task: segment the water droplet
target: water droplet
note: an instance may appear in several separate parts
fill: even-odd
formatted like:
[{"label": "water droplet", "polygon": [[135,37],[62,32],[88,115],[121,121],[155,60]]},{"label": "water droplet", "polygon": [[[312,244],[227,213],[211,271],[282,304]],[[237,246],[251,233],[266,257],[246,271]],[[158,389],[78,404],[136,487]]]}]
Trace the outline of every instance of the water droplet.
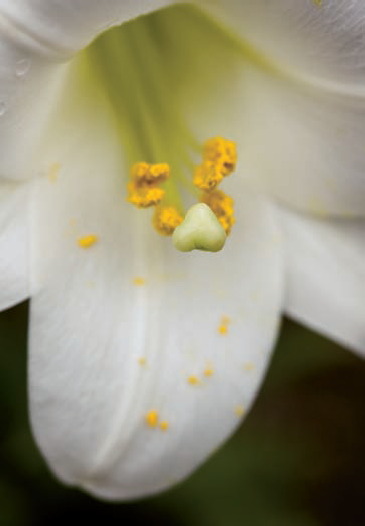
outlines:
[{"label": "water droplet", "polygon": [[25,75],[29,71],[30,67],[30,60],[28,59],[22,59],[16,62],[15,70],[16,76],[21,77]]},{"label": "water droplet", "polygon": [[4,114],[6,110],[6,106],[4,102],[0,101],[0,116],[4,115]]}]

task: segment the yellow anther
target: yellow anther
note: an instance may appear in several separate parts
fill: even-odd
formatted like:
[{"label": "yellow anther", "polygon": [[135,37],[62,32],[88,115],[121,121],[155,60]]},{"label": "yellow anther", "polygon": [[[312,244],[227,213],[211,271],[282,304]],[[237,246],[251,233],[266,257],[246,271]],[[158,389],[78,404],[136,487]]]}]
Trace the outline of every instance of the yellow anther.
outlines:
[{"label": "yellow anther", "polygon": [[88,235],[78,239],[78,245],[83,248],[88,248],[95,244],[98,240],[98,237],[95,235]]},{"label": "yellow anther", "polygon": [[145,419],[146,422],[149,427],[156,427],[158,423],[158,412],[154,410],[151,410],[146,414]]},{"label": "yellow anther", "polygon": [[165,163],[151,164],[143,162],[140,162],[133,165],[130,172],[131,180],[128,184],[128,195],[127,200],[138,208],[145,208],[159,204],[165,195],[165,191],[157,186],[169,179],[170,173],[169,165]]},{"label": "yellow anther", "polygon": [[226,176],[233,172],[236,166],[237,160],[236,144],[234,142],[218,136],[207,140],[203,147],[203,157],[204,161],[208,161],[219,165],[223,176]]},{"label": "yellow anther", "polygon": [[227,235],[231,232],[232,227],[235,222],[233,205],[234,203],[233,199],[220,190],[215,190],[208,193],[203,193],[200,199],[200,201],[208,205],[212,210],[221,224]]},{"label": "yellow anther", "polygon": [[169,423],[167,421],[163,421],[160,423],[160,427],[162,431],[164,431],[168,430],[169,426]]},{"label": "yellow anther", "polygon": [[224,316],[221,319],[220,324],[218,328],[218,332],[223,335],[228,333],[228,328],[230,321],[230,320],[228,317]]},{"label": "yellow anther", "polygon": [[187,378],[187,382],[191,385],[197,385],[199,384],[199,380],[196,375],[191,375]]},{"label": "yellow anther", "polygon": [[210,377],[214,374],[214,370],[210,367],[209,367],[207,368],[206,368],[204,372],[204,376],[209,377]]},{"label": "yellow anther", "polygon": [[156,186],[148,185],[144,186],[133,182],[128,184],[128,196],[127,200],[138,208],[145,208],[159,204],[163,198],[165,194],[164,190]]},{"label": "yellow anther", "polygon": [[177,226],[181,225],[183,218],[175,207],[171,206],[161,206],[156,208],[153,219],[153,224],[155,228],[160,234],[168,236],[172,235]]},{"label": "yellow anther", "polygon": [[146,282],[145,278],[141,277],[137,277],[133,278],[133,284],[137,286],[143,286]]},{"label": "yellow anther", "polygon": [[144,162],[138,162],[133,165],[130,172],[131,180],[140,185],[160,184],[168,179],[170,175],[170,168],[167,163],[163,163],[151,164]]},{"label": "yellow anther", "polygon": [[150,165],[149,174],[150,180],[153,181],[157,181],[160,183],[166,181],[170,176],[170,168],[168,164],[166,163],[156,163],[158,164],[154,164]]},{"label": "yellow anther", "polygon": [[222,181],[223,177],[221,166],[217,163],[209,161],[205,161],[200,165],[195,168],[193,179],[193,182],[196,187],[204,191],[208,192],[214,190],[221,181]]}]

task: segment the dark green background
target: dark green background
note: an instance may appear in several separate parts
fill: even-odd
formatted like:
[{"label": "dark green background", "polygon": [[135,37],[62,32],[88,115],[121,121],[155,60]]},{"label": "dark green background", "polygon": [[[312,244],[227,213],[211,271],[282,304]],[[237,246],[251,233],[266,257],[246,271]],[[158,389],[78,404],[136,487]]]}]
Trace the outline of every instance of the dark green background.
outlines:
[{"label": "dark green background", "polygon": [[349,352],[289,321],[285,321],[268,375],[255,406],[236,435],[189,480],[161,496],[128,504],[108,504],[95,500],[79,491],[66,488],[54,480],[40,457],[30,434],[27,412],[26,381],[26,349],[27,303],[0,314],[1,353],[0,361],[0,525],[50,525],[79,524],[85,521],[107,524],[152,524],[179,526],[237,526],[312,526],[316,525],[341,526],[365,526],[365,459],[364,448],[365,364]]}]

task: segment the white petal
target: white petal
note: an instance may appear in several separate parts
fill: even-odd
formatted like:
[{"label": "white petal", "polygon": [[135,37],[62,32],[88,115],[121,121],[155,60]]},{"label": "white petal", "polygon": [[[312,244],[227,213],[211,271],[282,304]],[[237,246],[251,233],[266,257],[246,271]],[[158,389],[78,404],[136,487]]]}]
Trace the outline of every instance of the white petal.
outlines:
[{"label": "white petal", "polygon": [[234,30],[237,34],[265,56],[285,69],[293,72],[298,76],[307,76],[324,81],[347,85],[347,89],[360,89],[364,94],[365,66],[365,5],[363,0],[342,1],[338,0],[323,0],[320,6],[313,0],[294,1],[290,0],[260,0],[240,2],[236,0],[207,0],[207,5],[218,18]]},{"label": "white petal", "polygon": [[282,221],[284,240],[286,247],[288,265],[287,269],[288,279],[286,299],[286,310],[289,315],[330,337],[335,339],[365,356],[365,312],[364,308],[365,286],[365,220],[318,220],[290,212],[284,209],[277,209]]},{"label": "white petal", "polygon": [[[32,300],[31,313],[29,380],[31,420],[36,440],[53,471],[67,483],[80,485],[94,494],[110,499],[135,497],[161,490],[182,479],[206,458],[239,424],[241,414],[249,409],[264,373],[277,329],[282,297],[282,265],[280,241],[269,205],[252,195],[242,196],[234,230],[223,251],[217,254],[198,253],[182,254],[174,249],[170,239],[160,237],[150,226],[150,211],[137,211],[125,202],[125,181],[119,142],[111,134],[110,123],[101,101],[91,113],[85,99],[76,100],[69,110],[75,126],[47,148],[47,154],[61,165],[57,182],[40,181],[38,199],[34,207],[34,261],[37,292]],[[151,428],[145,423],[145,415],[152,410],[158,411],[161,421],[168,421],[169,429]],[[99,241],[87,249],[77,246],[77,238],[88,234],[98,235]],[[226,335],[218,330],[224,316],[229,318]],[[199,385],[191,385],[188,380],[191,374],[199,378]],[[144,284],[134,284],[135,277],[145,279]],[[215,372],[210,376],[203,373],[209,367]]]},{"label": "white petal", "polygon": [[28,218],[30,193],[31,189],[29,185],[4,184],[0,184],[0,310],[6,309],[23,300],[29,296],[29,282],[30,278],[29,274],[28,233]]},{"label": "white petal", "polygon": [[0,173],[2,178],[13,179],[25,179],[39,175],[37,163],[43,138],[49,132],[48,125],[53,116],[54,107],[60,90],[63,86],[65,67],[61,64],[86,45],[108,26],[121,23],[140,14],[171,4],[170,0],[144,1],[133,1],[111,0],[104,2],[86,0],[82,1],[28,0],[0,0],[0,159]]},{"label": "white petal", "polygon": [[[355,87],[351,84],[328,82],[309,74],[304,67],[299,72],[281,56],[275,56],[276,35],[270,25],[274,11],[273,6],[278,5],[278,18],[286,24],[281,2],[258,2],[232,3],[232,11],[243,28],[248,28],[253,13],[266,29],[266,47],[260,48],[249,31],[248,38],[252,38],[240,51],[217,37],[214,45],[208,31],[201,30],[200,46],[196,44],[197,25],[192,26],[189,31],[191,44],[184,68],[184,76],[180,75],[177,91],[190,119],[191,127],[202,139],[212,134],[223,134],[238,142],[240,155],[239,164],[241,173],[256,189],[269,193],[292,206],[317,214],[327,213],[345,216],[365,215],[365,154],[363,138],[365,134],[365,90],[363,81]],[[328,8],[318,8],[310,2],[291,2],[286,9],[291,13],[305,9],[317,16]],[[292,33],[288,30],[282,38],[288,37],[284,49],[290,54]],[[364,52],[359,48],[354,60],[358,65],[364,61]],[[205,83],[204,96],[197,103],[196,93],[201,93],[201,78]],[[347,24],[351,27],[355,19],[349,9]],[[347,79],[352,80],[351,63],[348,63]],[[297,52],[307,53],[307,47],[303,45]],[[307,30],[306,18],[298,15]],[[327,48],[327,57],[333,49]],[[200,76],[194,75],[194,71],[200,71]],[[294,49],[296,41],[292,36]]]},{"label": "white petal", "polygon": [[4,27],[17,35],[21,43],[25,42],[27,46],[31,46],[58,60],[68,58],[88,45],[99,33],[112,26],[120,24],[143,14],[177,3],[177,0],[102,0],[61,0],[18,0],[14,2],[10,0],[0,0],[0,13]]}]

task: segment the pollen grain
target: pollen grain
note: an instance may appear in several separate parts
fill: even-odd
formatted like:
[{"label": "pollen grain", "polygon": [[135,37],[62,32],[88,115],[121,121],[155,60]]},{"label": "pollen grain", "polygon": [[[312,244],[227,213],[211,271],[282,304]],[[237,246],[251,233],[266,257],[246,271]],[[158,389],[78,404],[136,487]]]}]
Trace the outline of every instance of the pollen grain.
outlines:
[{"label": "pollen grain", "polygon": [[95,244],[98,240],[98,238],[96,235],[92,234],[93,235],[87,235],[83,237],[78,239],[78,245],[82,248],[88,248]]}]

